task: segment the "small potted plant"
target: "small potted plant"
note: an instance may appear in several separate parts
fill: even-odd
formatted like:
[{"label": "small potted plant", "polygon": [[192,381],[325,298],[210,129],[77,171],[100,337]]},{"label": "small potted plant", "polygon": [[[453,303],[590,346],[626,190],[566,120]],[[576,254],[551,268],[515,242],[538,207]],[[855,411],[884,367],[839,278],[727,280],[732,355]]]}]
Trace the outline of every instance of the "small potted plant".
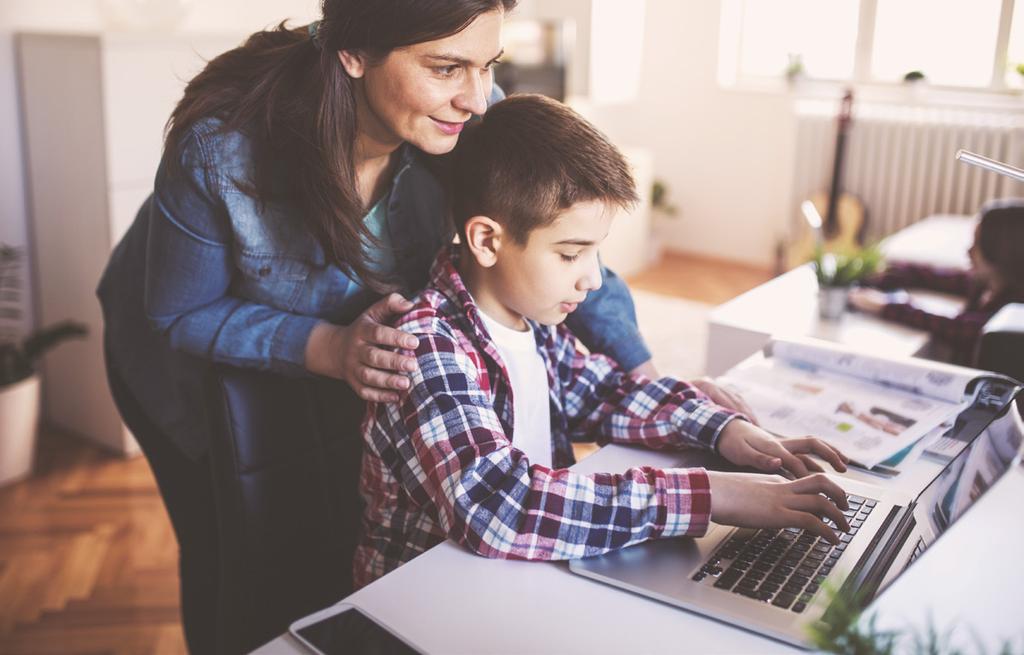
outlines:
[{"label": "small potted plant", "polygon": [[647,256],[649,264],[654,264],[662,259],[665,243],[673,229],[671,222],[679,213],[678,207],[671,201],[669,185],[662,179],[655,178],[651,188],[651,208],[652,212],[651,233],[648,242],[648,251]]},{"label": "small potted plant", "polygon": [[17,329],[22,313],[20,303],[22,295],[19,273],[23,254],[20,249],[0,243],[0,338],[0,486],[21,479],[30,473],[36,440],[39,410],[40,382],[34,366],[42,355],[64,340],[86,334],[84,325],[68,321],[34,331],[23,338],[18,338]]},{"label": "small potted plant", "polygon": [[812,266],[815,272],[818,284],[819,315],[824,319],[831,320],[839,318],[845,309],[850,288],[858,282],[878,271],[882,262],[882,254],[876,245],[859,249],[854,249],[841,252],[829,252],[819,247],[812,261]]},{"label": "small potted plant", "polygon": [[805,68],[801,53],[787,53],[787,65],[784,71],[784,76],[791,85],[795,85],[802,81],[805,77]]}]

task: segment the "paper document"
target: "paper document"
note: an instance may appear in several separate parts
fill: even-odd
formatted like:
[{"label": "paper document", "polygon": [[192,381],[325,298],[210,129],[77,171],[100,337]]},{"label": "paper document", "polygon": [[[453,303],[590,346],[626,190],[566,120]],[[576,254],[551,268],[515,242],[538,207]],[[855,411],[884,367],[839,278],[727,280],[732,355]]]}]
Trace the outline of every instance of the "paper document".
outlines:
[{"label": "paper document", "polygon": [[736,368],[718,379],[720,383],[742,395],[766,430],[784,437],[816,436],[834,445],[854,460],[871,468],[903,450],[962,410],[964,389],[972,377],[958,368],[903,360],[892,361],[847,351],[827,344],[779,340],[771,343],[764,358]]}]

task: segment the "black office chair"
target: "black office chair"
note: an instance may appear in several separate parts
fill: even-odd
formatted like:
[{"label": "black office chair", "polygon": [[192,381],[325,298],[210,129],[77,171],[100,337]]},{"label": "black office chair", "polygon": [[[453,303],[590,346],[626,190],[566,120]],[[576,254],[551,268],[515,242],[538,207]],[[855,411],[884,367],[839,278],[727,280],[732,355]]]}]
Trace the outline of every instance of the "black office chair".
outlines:
[{"label": "black office chair", "polygon": [[220,544],[220,597],[218,621],[218,652],[225,653],[247,652],[285,631],[293,620],[331,604],[352,591],[351,566],[361,508],[357,492],[361,442],[356,426],[363,405],[344,383],[323,379],[298,379],[224,366],[211,369],[207,387]]},{"label": "black office chair", "polygon": [[982,369],[994,371],[1024,381],[1024,303],[1011,303],[1002,308],[984,325],[975,357],[975,366]]}]

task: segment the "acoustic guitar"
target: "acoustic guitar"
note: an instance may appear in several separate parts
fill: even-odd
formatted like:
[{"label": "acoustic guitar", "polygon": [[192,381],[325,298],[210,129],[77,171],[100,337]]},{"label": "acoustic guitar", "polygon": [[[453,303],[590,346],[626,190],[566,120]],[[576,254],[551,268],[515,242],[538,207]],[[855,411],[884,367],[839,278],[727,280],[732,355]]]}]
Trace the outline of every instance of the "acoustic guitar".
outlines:
[{"label": "acoustic guitar", "polygon": [[828,193],[818,192],[801,205],[802,218],[800,222],[802,229],[788,250],[787,258],[790,269],[812,259],[817,249],[821,248],[829,252],[840,252],[854,249],[860,245],[866,218],[864,207],[855,196],[842,191],[842,177],[847,137],[852,118],[853,91],[847,90],[842,99],[838,121],[831,185]]}]

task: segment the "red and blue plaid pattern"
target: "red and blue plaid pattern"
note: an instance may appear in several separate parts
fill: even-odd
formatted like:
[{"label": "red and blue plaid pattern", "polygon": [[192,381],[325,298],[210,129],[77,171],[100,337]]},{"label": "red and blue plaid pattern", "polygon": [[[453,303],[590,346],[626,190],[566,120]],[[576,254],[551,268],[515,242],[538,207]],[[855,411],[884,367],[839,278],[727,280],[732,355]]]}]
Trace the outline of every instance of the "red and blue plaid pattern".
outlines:
[{"label": "red and blue plaid pattern", "polygon": [[431,286],[414,300],[415,308],[402,318],[397,327],[419,337],[417,372],[411,376],[411,388],[397,404],[370,404],[363,427],[365,445],[360,486],[366,506],[353,572],[357,586],[363,586],[449,537],[483,557],[560,560],[600,554],[648,539],[678,535],[702,535],[707,529],[711,508],[709,481],[703,469],[632,468],[620,474],[583,475],[566,470],[574,462],[571,440],[641,444],[654,448],[697,446],[712,449],[724,425],[739,415],[716,406],[694,386],[669,378],[654,380],[628,375],[606,356],[584,353],[567,327],[531,326],[548,369],[554,469],[532,464],[515,446],[512,393],[507,372],[453,263],[457,250],[441,253],[434,265]]}]

